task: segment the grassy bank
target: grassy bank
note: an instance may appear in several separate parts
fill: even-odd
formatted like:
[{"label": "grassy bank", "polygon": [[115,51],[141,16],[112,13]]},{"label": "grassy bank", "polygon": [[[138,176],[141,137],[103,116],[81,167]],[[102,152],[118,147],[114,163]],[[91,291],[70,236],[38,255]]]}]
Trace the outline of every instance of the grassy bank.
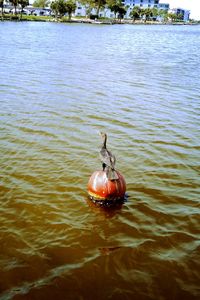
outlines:
[{"label": "grassy bank", "polygon": [[23,15],[17,14],[19,15],[8,14],[4,14],[4,16],[0,18],[1,21],[29,21],[50,22],[61,22],[82,23],[95,24],[99,23],[106,24],[123,24],[144,25],[161,25],[159,24],[168,25],[196,25],[200,24],[200,21],[185,22],[181,21],[175,22],[166,22],[162,23],[157,21],[145,21],[147,22],[141,21],[137,21],[133,22],[132,20],[128,19],[124,19],[120,20],[116,19],[111,19],[99,18],[98,21],[91,20],[84,17],[73,17],[70,21],[67,16],[59,19],[55,19],[55,17],[51,16],[43,16],[27,15]]},{"label": "grassy bank", "polygon": [[1,20],[6,21],[51,21],[53,18],[49,16],[43,16],[27,15],[23,15],[21,16],[20,14],[16,15],[10,14],[4,14],[3,19],[1,17]]}]

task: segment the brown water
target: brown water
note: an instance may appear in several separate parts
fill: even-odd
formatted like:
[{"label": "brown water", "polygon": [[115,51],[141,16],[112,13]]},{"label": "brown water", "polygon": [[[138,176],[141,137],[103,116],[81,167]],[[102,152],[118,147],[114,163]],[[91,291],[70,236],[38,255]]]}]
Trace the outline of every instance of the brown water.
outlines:
[{"label": "brown water", "polygon": [[[81,299],[123,299],[200,299],[200,203],[199,199],[200,147],[200,90],[199,86],[200,26],[104,26],[1,22],[0,27],[1,38],[0,55],[0,73],[1,77],[0,98],[0,163],[1,167],[0,196],[0,300],[19,299]],[[87,199],[86,185],[92,172],[101,167],[98,155],[100,144],[99,130],[108,132],[108,147],[117,156],[117,167],[126,179],[129,198],[122,207],[106,210],[94,207]]]}]

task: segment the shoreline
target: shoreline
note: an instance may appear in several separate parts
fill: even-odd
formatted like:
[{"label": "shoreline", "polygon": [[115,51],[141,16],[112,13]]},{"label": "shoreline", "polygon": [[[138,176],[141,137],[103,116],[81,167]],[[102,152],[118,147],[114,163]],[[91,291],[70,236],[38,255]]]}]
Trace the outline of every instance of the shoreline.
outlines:
[{"label": "shoreline", "polygon": [[98,25],[127,25],[125,24],[132,25],[183,25],[181,26],[190,25],[200,25],[200,21],[186,22],[169,22],[149,21],[145,21],[147,22],[141,21],[136,21],[124,19],[120,20],[110,19],[103,19],[93,20],[86,18],[71,18],[71,20],[67,19],[69,18],[55,19],[54,17],[38,16],[32,16],[22,15],[22,17],[19,15],[16,16],[12,15],[4,14],[3,18],[4,19],[0,18],[0,21],[9,21],[22,22],[26,21],[45,22],[69,23],[89,24]]}]

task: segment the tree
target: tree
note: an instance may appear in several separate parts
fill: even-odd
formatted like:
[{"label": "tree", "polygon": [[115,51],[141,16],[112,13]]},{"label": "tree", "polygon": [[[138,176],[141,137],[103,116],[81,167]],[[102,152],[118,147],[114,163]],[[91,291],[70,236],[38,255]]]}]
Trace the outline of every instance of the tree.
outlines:
[{"label": "tree", "polygon": [[50,5],[50,7],[52,11],[55,15],[56,19],[58,16],[58,10],[56,1],[52,1]]},{"label": "tree", "polygon": [[140,19],[144,19],[142,20],[146,21],[146,9],[141,8],[140,15]]},{"label": "tree", "polygon": [[123,6],[121,0],[107,0],[108,7],[113,13],[114,11],[115,19],[116,19],[117,12],[119,15],[121,11],[121,9]]},{"label": "tree", "polygon": [[1,16],[2,21],[4,17],[4,0],[0,0]]},{"label": "tree", "polygon": [[130,12],[130,16],[133,20],[133,22],[138,19],[140,19],[141,9],[139,6],[134,6],[133,10]]},{"label": "tree", "polygon": [[141,9],[140,16],[143,16],[145,21],[148,20],[156,19],[158,15],[158,9],[156,8],[144,8],[146,9]]},{"label": "tree", "polygon": [[66,4],[67,3],[63,0],[56,0],[52,2],[50,6],[50,7],[55,14],[56,18],[64,16],[65,13],[67,13]]},{"label": "tree", "polygon": [[95,8],[95,4],[94,0],[80,0],[80,3],[85,6],[86,10],[86,17],[88,17],[91,13],[92,9]]},{"label": "tree", "polygon": [[146,23],[146,20],[150,20],[150,19],[152,16],[152,10],[149,8],[144,9],[142,10],[142,14],[144,17]]},{"label": "tree", "polygon": [[17,14],[17,10],[18,0],[10,0],[10,3],[14,6],[14,10],[16,16]]},{"label": "tree", "polygon": [[65,5],[66,7],[66,11],[68,15],[69,21],[71,21],[72,12],[73,13],[74,13],[76,9],[76,3],[72,0],[68,0]]},{"label": "tree", "polygon": [[69,21],[71,20],[71,16],[74,11],[75,11],[76,7],[76,3],[72,0],[66,0],[68,1],[62,0],[56,0],[52,2],[50,7],[55,14],[56,18],[61,17],[63,17],[67,12],[69,20]]},{"label": "tree", "polygon": [[177,18],[175,18],[179,21],[183,21],[184,19],[184,15],[180,13],[181,14],[177,14]]},{"label": "tree", "polygon": [[119,7],[118,14],[118,18],[120,19],[120,23],[122,18],[123,20],[125,13],[126,15],[126,8],[124,6],[120,6],[122,7]]},{"label": "tree", "polygon": [[177,15],[174,13],[169,13],[168,16],[171,20],[171,21],[175,21],[177,19]]},{"label": "tree", "polygon": [[29,0],[18,0],[18,4],[20,4],[21,8],[20,17],[22,20],[22,12],[25,7],[29,5]]},{"label": "tree", "polygon": [[159,15],[162,19],[162,20],[166,22],[167,20],[168,22],[168,12],[169,11],[165,10],[162,9],[158,11],[158,17]]},{"label": "tree", "polygon": [[96,14],[98,17],[100,9],[105,7],[106,3],[107,5],[107,0],[80,0],[80,4],[81,3],[87,7],[87,10],[91,12],[91,11],[93,8],[96,10]]},{"label": "tree", "polygon": [[42,8],[48,7],[50,3],[50,0],[35,0],[33,3],[33,7],[37,7]]},{"label": "tree", "polygon": [[159,15],[159,10],[155,7],[154,7],[150,10],[152,10],[152,17],[156,19],[157,19],[157,18]]},{"label": "tree", "polygon": [[96,9],[97,10],[96,14],[99,15],[99,13],[100,9],[105,7],[106,1],[107,0],[94,0]]}]

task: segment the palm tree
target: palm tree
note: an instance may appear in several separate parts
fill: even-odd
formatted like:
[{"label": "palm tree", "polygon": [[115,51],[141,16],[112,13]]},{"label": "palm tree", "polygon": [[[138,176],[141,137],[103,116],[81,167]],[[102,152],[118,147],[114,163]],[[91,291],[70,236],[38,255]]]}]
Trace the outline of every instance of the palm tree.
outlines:
[{"label": "palm tree", "polygon": [[4,0],[0,0],[1,16],[2,21],[4,17]]},{"label": "palm tree", "polygon": [[148,21],[150,18],[151,16],[152,18],[152,10],[149,8],[147,8],[142,11],[143,15],[145,18],[145,23],[147,19]]},{"label": "palm tree", "polygon": [[19,3],[21,7],[20,18],[21,20],[22,18],[22,13],[24,8],[29,5],[29,0],[18,0],[18,5]]},{"label": "palm tree", "polygon": [[140,12],[140,19],[146,21],[146,9],[142,8]]},{"label": "palm tree", "polygon": [[133,10],[130,12],[130,16],[133,20],[133,23],[136,19],[140,19],[141,9],[139,6],[134,6]]},{"label": "palm tree", "polygon": [[160,10],[159,10],[155,7],[150,10],[152,10],[152,14],[153,20],[155,17],[155,21],[156,20],[160,13]]},{"label": "palm tree", "polygon": [[69,20],[69,21],[71,20],[71,16],[73,12],[75,12],[76,7],[76,3],[72,0],[66,0],[68,1],[62,0],[56,0],[52,2],[50,7],[55,14],[56,18],[61,17],[63,17],[67,12]]},{"label": "palm tree", "polygon": [[106,3],[106,0],[94,0],[94,5],[96,9],[96,11],[97,17],[99,14],[100,9],[104,7]]},{"label": "palm tree", "polygon": [[113,13],[114,11],[115,19],[116,19],[117,12],[118,13],[122,12],[121,11],[121,7],[123,7],[121,0],[107,0],[108,7]]},{"label": "palm tree", "polygon": [[180,13],[181,14],[177,14],[177,21],[183,21],[184,19],[184,15]]},{"label": "palm tree", "polygon": [[63,17],[66,12],[67,12],[66,6],[66,2],[63,0],[56,0],[52,2],[50,6],[50,7],[55,14],[57,20],[58,16],[60,17]]},{"label": "palm tree", "polygon": [[66,11],[68,14],[69,21],[71,21],[72,12],[73,13],[74,13],[76,9],[76,3],[72,0],[68,0],[65,5],[66,7]]},{"label": "palm tree", "polygon": [[18,0],[10,0],[10,2],[14,7],[15,16],[16,14],[17,16],[17,12]]},{"label": "palm tree", "polygon": [[44,8],[49,6],[50,2],[49,0],[35,0],[33,3],[33,7],[35,7]]},{"label": "palm tree", "polygon": [[168,11],[164,10],[159,10],[158,13],[158,17],[159,15],[162,19],[162,21],[167,22],[168,20],[169,15],[168,17]]},{"label": "palm tree", "polygon": [[170,18],[172,22],[176,20],[177,19],[177,15],[174,13],[170,13],[168,14],[169,20]]},{"label": "palm tree", "polygon": [[91,12],[94,7],[95,9],[95,4],[94,0],[79,0],[80,3],[84,6],[85,6],[86,10],[86,16],[87,18],[90,14],[91,16]]},{"label": "palm tree", "polygon": [[116,16],[118,12],[119,6],[118,4],[111,4],[107,6],[109,7],[108,8],[112,11],[110,12],[114,12],[115,18],[116,20]]},{"label": "palm tree", "polygon": [[118,17],[120,21],[121,24],[121,20],[124,18],[124,14],[125,15],[127,10],[126,9],[124,6],[120,6],[118,10]]}]

